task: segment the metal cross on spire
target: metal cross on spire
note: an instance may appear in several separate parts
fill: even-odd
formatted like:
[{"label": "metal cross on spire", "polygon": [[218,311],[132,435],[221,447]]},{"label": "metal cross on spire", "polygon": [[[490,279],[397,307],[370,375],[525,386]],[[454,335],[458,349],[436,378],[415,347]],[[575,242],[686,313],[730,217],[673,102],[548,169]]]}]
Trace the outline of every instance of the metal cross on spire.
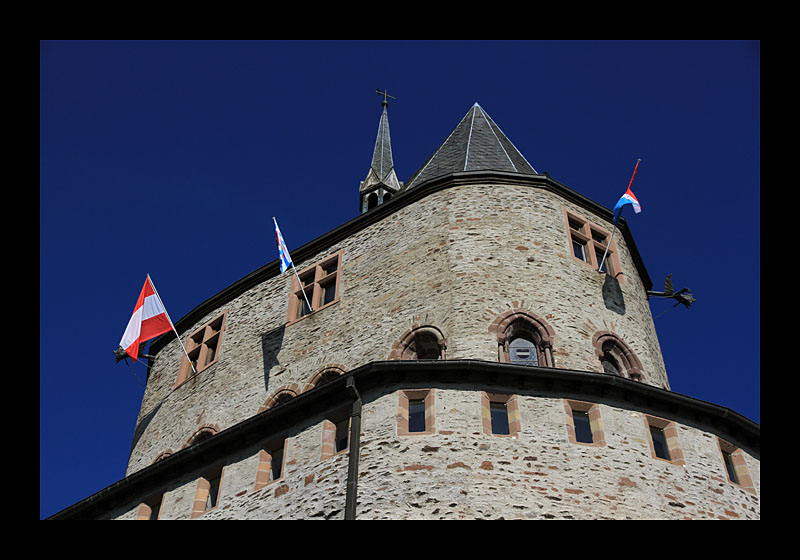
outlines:
[{"label": "metal cross on spire", "polygon": [[386,107],[388,104],[387,98],[396,99],[396,98],[388,94],[388,91],[381,92],[380,88],[377,88],[377,93],[384,96],[384,98],[382,102],[382,106]]}]

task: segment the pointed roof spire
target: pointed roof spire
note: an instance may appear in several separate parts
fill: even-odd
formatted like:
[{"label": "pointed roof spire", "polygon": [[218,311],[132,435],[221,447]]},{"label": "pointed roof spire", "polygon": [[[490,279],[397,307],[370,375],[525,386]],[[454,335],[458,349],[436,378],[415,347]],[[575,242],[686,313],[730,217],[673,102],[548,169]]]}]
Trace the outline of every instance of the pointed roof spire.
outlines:
[{"label": "pointed roof spire", "polygon": [[537,172],[477,102],[476,102],[447,138],[427,161],[406,183],[404,190],[418,185],[433,178],[457,172],[472,171],[486,171],[490,170],[526,174],[539,174]]},{"label": "pointed roof spire", "polygon": [[395,191],[400,189],[401,184],[397,178],[394,168],[388,117],[388,98],[395,99],[386,92],[377,89],[378,94],[384,97],[382,104],[383,108],[379,123],[378,131],[370,169],[365,180],[361,183],[360,193],[380,183]]}]

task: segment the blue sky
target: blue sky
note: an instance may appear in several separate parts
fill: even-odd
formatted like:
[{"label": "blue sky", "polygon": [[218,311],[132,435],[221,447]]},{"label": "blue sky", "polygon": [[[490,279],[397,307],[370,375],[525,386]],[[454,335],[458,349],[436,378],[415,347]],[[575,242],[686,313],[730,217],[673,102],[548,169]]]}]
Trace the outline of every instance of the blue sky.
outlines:
[{"label": "blue sky", "polygon": [[[40,42],[40,518],[47,517],[123,478],[143,391],[144,365],[115,364],[113,355],[148,272],[174,321],[214,294],[277,257],[271,218],[276,215],[290,251],[358,215],[358,187],[369,167],[381,109],[376,87],[397,97],[388,107],[395,165],[399,179],[406,182],[477,101],[539,172],[547,171],[555,179],[610,209],[625,190],[637,158],[642,158],[633,188],[644,209],[640,215],[624,212],[656,290],[670,272],[676,288],[689,287],[698,301],[688,310],[678,306],[655,321],[673,391],[727,407],[760,423],[760,46],[759,42],[357,41],[198,42],[48,41]],[[672,306],[668,301],[653,299],[650,306],[655,317]]]}]

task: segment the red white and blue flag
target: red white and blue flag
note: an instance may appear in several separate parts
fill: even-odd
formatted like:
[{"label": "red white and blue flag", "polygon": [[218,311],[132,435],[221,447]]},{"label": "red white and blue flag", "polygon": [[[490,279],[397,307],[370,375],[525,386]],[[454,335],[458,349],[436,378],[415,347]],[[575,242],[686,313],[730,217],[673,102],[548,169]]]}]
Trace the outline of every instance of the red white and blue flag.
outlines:
[{"label": "red white and blue flag", "polygon": [[281,273],[285,272],[289,267],[293,265],[289,252],[286,246],[276,220],[273,218],[275,225],[278,247],[278,252],[280,261]]},{"label": "red white and blue flag", "polygon": [[172,326],[165,309],[156,292],[148,275],[136,304],[134,311],[120,342],[120,345],[135,362],[138,357],[139,345],[145,342],[171,330]]},{"label": "red white and blue flag", "polygon": [[621,197],[614,207],[614,224],[616,225],[618,219],[624,206],[628,205],[632,205],[635,213],[641,213],[641,206],[637,198],[631,190],[631,188],[640,160],[638,159],[632,177],[627,190]]}]

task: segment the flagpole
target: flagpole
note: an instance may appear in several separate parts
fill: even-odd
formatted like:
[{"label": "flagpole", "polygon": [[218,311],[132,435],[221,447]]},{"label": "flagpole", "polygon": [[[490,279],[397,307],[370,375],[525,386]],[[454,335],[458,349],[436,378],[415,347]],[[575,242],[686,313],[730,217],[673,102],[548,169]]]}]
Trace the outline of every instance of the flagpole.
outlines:
[{"label": "flagpole", "polygon": [[[306,294],[302,283],[300,279],[289,253],[288,249],[284,245],[282,249],[282,236],[278,236],[279,251],[285,250],[287,253],[288,260],[297,279],[299,287],[309,308],[310,312],[314,311],[310,303]],[[273,221],[275,225],[276,229],[277,234],[279,230],[276,219],[273,215]]]},{"label": "flagpole", "polygon": [[294,272],[300,287],[301,292],[302,292],[306,302],[308,305],[311,312],[313,312],[314,311],[308,299],[304,288],[295,267],[293,263],[292,264],[292,268]]},{"label": "flagpole", "polygon": [[[600,272],[604,263],[606,257],[612,241],[615,232],[617,227],[618,215],[614,222],[614,226],[613,230],[602,259],[600,264],[598,268],[598,272]],[[629,183],[628,190],[630,190],[639,164],[642,158],[638,158],[631,179]]]},{"label": "flagpole", "polygon": [[172,328],[175,333],[179,343],[185,355],[192,370],[193,374],[197,373],[191,361],[178,333],[173,324],[167,310],[156,289],[148,273],[147,275],[147,279],[151,286],[156,296],[161,304],[162,308],[164,308],[165,314]]}]

